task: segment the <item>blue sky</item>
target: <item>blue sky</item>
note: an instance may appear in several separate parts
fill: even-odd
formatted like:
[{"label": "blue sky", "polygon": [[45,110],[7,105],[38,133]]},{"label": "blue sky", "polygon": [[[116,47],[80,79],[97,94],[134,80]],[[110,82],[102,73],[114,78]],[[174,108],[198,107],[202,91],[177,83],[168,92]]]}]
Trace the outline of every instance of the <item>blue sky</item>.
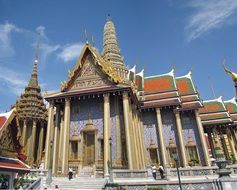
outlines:
[{"label": "blue sky", "polygon": [[54,91],[60,89],[60,82],[67,79],[67,71],[74,66],[85,41],[84,32],[86,28],[90,40],[93,34],[95,41],[95,46],[102,52],[103,28],[108,12],[115,24],[120,47],[126,64],[131,67],[136,63],[138,71],[145,67],[145,76],[167,73],[175,66],[177,76],[186,75],[191,69],[194,81],[203,100],[213,98],[210,83],[214,86],[216,97],[221,95],[226,99],[232,98],[235,94],[234,86],[229,76],[224,73],[221,62],[225,59],[228,67],[237,72],[236,64],[237,60],[237,0],[207,0],[203,1],[193,0],[152,0],[148,1],[142,0],[119,1],[111,0],[92,0],[88,1],[70,0],[64,1],[48,0],[34,1],[0,0],[0,111],[9,110],[10,105],[14,104],[17,98],[23,91],[30,77],[34,56],[35,31],[41,31],[41,39],[39,63],[39,81],[41,85],[42,91]]}]

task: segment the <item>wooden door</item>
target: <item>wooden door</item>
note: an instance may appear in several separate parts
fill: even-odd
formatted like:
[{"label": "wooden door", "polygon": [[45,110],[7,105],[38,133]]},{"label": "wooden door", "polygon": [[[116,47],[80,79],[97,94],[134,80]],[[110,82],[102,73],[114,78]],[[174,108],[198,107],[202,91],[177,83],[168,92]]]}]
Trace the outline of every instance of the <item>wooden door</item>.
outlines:
[{"label": "wooden door", "polygon": [[85,163],[84,161],[85,165],[90,165],[94,164],[95,160],[95,141],[94,134],[91,134],[89,133],[85,135]]}]

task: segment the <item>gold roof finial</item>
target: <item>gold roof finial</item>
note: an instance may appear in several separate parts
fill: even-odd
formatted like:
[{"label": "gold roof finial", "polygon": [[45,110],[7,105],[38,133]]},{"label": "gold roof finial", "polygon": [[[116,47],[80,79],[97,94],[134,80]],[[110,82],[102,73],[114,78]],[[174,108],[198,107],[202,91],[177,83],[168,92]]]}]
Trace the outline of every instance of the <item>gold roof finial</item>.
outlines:
[{"label": "gold roof finial", "polygon": [[85,36],[86,44],[90,43],[88,41],[88,36],[85,28]]},{"label": "gold roof finial", "polygon": [[92,35],[92,47],[94,47],[94,37]]},{"label": "gold roof finial", "polygon": [[38,61],[39,54],[38,56],[39,50],[40,36],[40,32],[38,32],[40,31],[36,32],[36,41],[35,54],[35,60],[37,60]]},{"label": "gold roof finial", "polygon": [[223,60],[223,65],[225,72],[231,76],[233,81],[236,83],[237,83],[237,73],[232,72],[231,70],[227,69],[226,64],[226,60]]},{"label": "gold roof finial", "polygon": [[212,77],[208,76],[209,81],[211,90],[213,97],[214,98],[216,98],[216,95],[214,89],[213,84],[211,80],[211,78]]}]

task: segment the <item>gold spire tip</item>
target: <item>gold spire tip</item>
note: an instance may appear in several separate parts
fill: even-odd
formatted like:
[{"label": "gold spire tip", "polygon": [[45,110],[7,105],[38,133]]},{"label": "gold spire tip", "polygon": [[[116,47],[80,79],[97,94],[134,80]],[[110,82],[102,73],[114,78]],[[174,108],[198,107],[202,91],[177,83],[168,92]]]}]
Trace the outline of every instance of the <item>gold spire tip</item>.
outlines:
[{"label": "gold spire tip", "polygon": [[88,37],[86,29],[85,31],[85,39],[87,45],[88,43]]}]

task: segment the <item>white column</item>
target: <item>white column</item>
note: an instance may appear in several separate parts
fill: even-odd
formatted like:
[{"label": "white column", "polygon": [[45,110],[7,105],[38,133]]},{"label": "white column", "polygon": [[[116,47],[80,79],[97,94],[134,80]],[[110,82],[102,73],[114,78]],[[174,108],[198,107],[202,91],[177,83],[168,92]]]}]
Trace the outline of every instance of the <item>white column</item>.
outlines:
[{"label": "white column", "polygon": [[52,173],[55,174],[57,173],[58,164],[58,160],[59,144],[59,136],[60,120],[60,107],[58,104],[56,107],[56,115],[54,131],[54,135],[53,146],[54,146],[53,151],[53,160],[52,169]]},{"label": "white column", "polygon": [[26,144],[27,130],[27,121],[25,120],[23,120],[23,130],[22,134],[23,132],[22,137],[21,141],[22,139],[22,146],[24,147]]},{"label": "white column", "polygon": [[42,157],[43,148],[44,136],[44,124],[42,121],[40,124],[40,129],[39,140],[38,153],[37,160],[40,161],[41,161]]},{"label": "white column", "polygon": [[166,168],[167,162],[167,154],[165,145],[164,140],[163,127],[161,115],[161,112],[159,108],[156,108],[156,114],[157,122],[158,134],[161,151],[162,164],[164,168],[165,166]]},{"label": "white column", "polygon": [[35,147],[36,141],[36,126],[37,128],[36,124],[37,125],[36,121],[33,121],[32,137],[32,141],[31,144],[32,142],[31,147],[31,155],[32,163],[34,163],[34,157],[35,149],[36,145]]},{"label": "white column", "polygon": [[178,136],[179,144],[179,146],[176,146],[180,148],[181,158],[181,162],[183,167],[189,166],[188,165],[187,159],[186,155],[186,151],[185,146],[183,139],[184,139],[182,130],[182,126],[180,117],[180,113],[178,111],[174,111],[176,119],[176,124]]},{"label": "white column", "polygon": [[52,139],[53,132],[53,128],[54,112],[54,106],[52,102],[51,101],[49,107],[48,112],[48,116],[47,133],[46,137],[45,150],[45,169],[48,169],[49,165],[50,155],[50,143]]},{"label": "white column", "polygon": [[131,106],[131,112],[130,110],[132,122],[132,127],[133,131],[132,129],[133,142],[134,140],[133,144],[134,154],[135,154],[134,156],[134,160],[135,164],[134,165],[134,169],[139,169],[139,160],[138,149],[137,134],[135,122],[134,120],[135,118],[134,114],[135,110],[134,106],[131,105],[130,108]]},{"label": "white column", "polygon": [[107,93],[108,94],[104,94],[104,176],[109,176],[108,163],[109,159],[110,161],[109,150],[109,141],[110,135],[109,133],[110,129],[109,131],[110,123],[110,109],[109,94]]},{"label": "white column", "polygon": [[132,155],[131,148],[130,134],[129,117],[128,119],[129,115],[129,107],[128,94],[129,93],[125,92],[123,94],[123,106],[124,120],[125,130],[126,142],[126,146],[128,162],[128,167],[129,169],[133,169]]},{"label": "white column", "polygon": [[116,136],[116,162],[117,166],[122,166],[122,150],[121,133],[120,116],[118,97],[116,95],[115,98],[115,121],[116,125],[115,128],[116,134],[115,132]]},{"label": "white column", "polygon": [[70,120],[70,100],[71,99],[67,98],[65,100],[65,106],[64,117],[64,121],[63,138],[63,142],[62,147],[63,145],[62,160],[62,174],[67,174],[68,172],[68,165],[69,143],[69,136]]},{"label": "white column", "polygon": [[204,132],[200,117],[198,111],[199,110],[195,110],[195,116],[197,124],[198,131],[200,139],[203,152],[204,156],[205,165],[208,166],[210,166],[209,155],[207,146]]}]

